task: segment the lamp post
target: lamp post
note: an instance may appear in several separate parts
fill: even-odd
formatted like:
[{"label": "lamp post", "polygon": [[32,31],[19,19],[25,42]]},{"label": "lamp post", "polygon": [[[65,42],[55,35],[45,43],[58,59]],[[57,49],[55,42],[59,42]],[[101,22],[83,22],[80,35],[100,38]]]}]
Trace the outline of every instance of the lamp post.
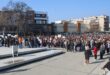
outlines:
[{"label": "lamp post", "polygon": [[5,26],[3,29],[3,38],[5,38]]}]

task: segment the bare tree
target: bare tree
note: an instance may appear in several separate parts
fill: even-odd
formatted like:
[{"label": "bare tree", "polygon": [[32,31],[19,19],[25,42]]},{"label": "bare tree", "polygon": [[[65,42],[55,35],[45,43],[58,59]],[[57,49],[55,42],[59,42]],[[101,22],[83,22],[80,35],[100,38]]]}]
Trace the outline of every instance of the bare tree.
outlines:
[{"label": "bare tree", "polygon": [[25,20],[26,16],[26,12],[32,10],[26,3],[22,2],[14,2],[11,0],[10,0],[8,4],[4,7],[3,7],[1,12],[0,13],[0,26],[9,27],[7,28],[13,30],[11,31],[15,30],[15,25],[17,27],[16,31],[19,31],[17,32],[22,31],[23,31],[26,23],[26,18]]},{"label": "bare tree", "polygon": [[1,11],[0,14],[0,30],[1,32],[5,30],[4,29],[6,28],[7,19],[7,15],[3,13],[5,12]]},{"label": "bare tree", "polygon": [[25,29],[26,25],[25,27],[26,23],[26,17],[27,13],[25,12],[32,10],[26,3],[22,2],[16,2],[14,6],[14,7],[13,11],[17,13],[18,13],[17,20],[16,22],[18,23],[16,23],[18,27],[18,31],[24,31],[25,33]]}]

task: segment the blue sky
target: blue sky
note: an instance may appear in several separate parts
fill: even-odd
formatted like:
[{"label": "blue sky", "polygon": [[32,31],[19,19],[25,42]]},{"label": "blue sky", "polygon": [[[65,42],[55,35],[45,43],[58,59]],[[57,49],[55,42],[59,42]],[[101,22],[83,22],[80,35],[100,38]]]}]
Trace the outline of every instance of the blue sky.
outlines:
[{"label": "blue sky", "polygon": [[[49,21],[52,22],[58,20],[63,20],[73,18],[80,18],[84,17],[93,16],[104,15],[102,14],[110,16],[110,0],[12,0],[15,1],[24,1],[26,3],[36,11],[43,11],[47,12],[49,17]],[[7,4],[9,0],[0,0],[0,8],[1,8]]]}]

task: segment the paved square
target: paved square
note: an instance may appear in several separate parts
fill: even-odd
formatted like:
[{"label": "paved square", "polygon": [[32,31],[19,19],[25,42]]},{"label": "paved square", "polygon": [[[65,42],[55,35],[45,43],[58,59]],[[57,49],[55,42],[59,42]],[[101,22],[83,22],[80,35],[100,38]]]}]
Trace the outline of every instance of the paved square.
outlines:
[{"label": "paved square", "polygon": [[[93,57],[90,58],[90,64],[86,65],[84,63],[84,52],[78,52],[74,53],[70,52],[66,52],[66,53],[59,56],[54,57],[38,62],[33,63],[25,66],[21,67],[5,72],[0,73],[2,75],[102,75],[102,71],[103,72],[101,69],[101,68],[107,61],[107,59],[99,60],[95,61]],[[108,56],[106,55],[105,54],[104,58],[107,58],[109,55]]]}]

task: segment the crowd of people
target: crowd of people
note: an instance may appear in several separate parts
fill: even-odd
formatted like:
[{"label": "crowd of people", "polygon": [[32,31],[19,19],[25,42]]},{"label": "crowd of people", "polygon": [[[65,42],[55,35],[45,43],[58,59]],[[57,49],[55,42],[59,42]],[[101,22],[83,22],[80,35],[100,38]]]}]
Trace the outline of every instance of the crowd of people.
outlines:
[{"label": "crowd of people", "polygon": [[[84,61],[88,64],[89,63],[89,59],[90,55],[95,55],[94,56],[94,58],[97,59],[97,52],[100,51],[100,59],[103,59],[103,55],[104,55],[106,51],[108,55],[110,51],[110,34],[108,33],[84,33],[82,34],[76,34],[60,35],[62,34],[54,35],[38,35],[22,36],[8,36],[0,37],[0,45],[2,46],[9,47],[13,45],[18,45],[19,48],[23,48],[27,47],[29,48],[44,47],[59,47],[67,49],[67,51],[76,52],[84,51],[85,53],[85,57],[86,61]],[[93,51],[93,54],[92,53]]]},{"label": "crowd of people", "polygon": [[108,33],[84,33],[82,34],[76,34],[60,35],[62,34],[54,35],[38,35],[22,36],[8,36],[0,37],[0,46],[10,47],[10,46],[14,45],[18,45],[19,48],[30,48],[45,47],[58,47],[67,49],[67,52],[79,52],[84,51],[85,59],[85,63],[88,64],[89,64],[89,60],[91,56],[94,56],[94,59],[98,60],[97,59],[97,54],[99,51],[100,59],[103,59],[103,57],[105,53],[108,54],[110,53],[110,34]]}]

